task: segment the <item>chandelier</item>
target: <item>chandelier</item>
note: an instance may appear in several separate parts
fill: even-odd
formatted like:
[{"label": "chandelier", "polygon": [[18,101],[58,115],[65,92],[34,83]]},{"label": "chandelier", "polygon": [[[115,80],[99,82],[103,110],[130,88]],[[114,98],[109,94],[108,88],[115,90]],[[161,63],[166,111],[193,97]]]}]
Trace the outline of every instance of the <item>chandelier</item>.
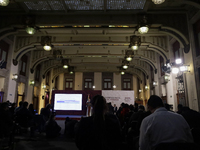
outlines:
[{"label": "chandelier", "polygon": [[52,49],[51,40],[51,36],[43,36],[41,39],[41,45],[43,46],[44,50],[49,51]]},{"label": "chandelier", "polygon": [[130,36],[130,43],[129,47],[133,50],[138,50],[139,47],[141,43],[141,37],[140,37],[133,35],[134,36]]}]

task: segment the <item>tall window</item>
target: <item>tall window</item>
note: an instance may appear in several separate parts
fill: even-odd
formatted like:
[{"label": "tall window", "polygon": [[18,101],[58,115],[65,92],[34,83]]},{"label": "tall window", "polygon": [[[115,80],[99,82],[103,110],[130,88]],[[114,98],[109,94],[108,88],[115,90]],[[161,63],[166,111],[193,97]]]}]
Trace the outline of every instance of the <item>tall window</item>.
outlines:
[{"label": "tall window", "polygon": [[123,80],[123,90],[131,90],[131,79],[129,78],[130,79],[126,78],[124,79]]},{"label": "tall window", "polygon": [[84,81],[84,89],[92,89],[93,83],[92,79],[86,78]]},{"label": "tall window", "polygon": [[112,80],[110,79],[103,79],[103,89],[106,90],[111,90],[112,88]]},{"label": "tall window", "polygon": [[68,90],[72,90],[73,88],[73,79],[72,78],[69,78],[65,79],[65,89]]},{"label": "tall window", "polygon": [[173,46],[174,60],[177,60],[175,59],[180,58],[180,52],[179,54],[180,45],[178,41],[177,41],[175,42],[174,42]]},{"label": "tall window", "polygon": [[194,33],[195,46],[196,52],[196,56],[199,56],[200,54],[200,20],[199,20],[193,25]]},{"label": "tall window", "polygon": [[0,43],[0,63],[2,68],[6,68],[7,59],[8,55],[9,44],[8,44],[5,42],[1,40]]},{"label": "tall window", "polygon": [[20,75],[26,76],[27,60],[28,59],[26,55],[23,55],[21,59],[21,64]]}]

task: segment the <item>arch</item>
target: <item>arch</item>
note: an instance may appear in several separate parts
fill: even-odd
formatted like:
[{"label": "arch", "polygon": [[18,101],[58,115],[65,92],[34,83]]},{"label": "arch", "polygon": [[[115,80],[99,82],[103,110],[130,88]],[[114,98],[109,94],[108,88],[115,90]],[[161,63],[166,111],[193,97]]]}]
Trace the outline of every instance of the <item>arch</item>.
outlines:
[{"label": "arch", "polygon": [[161,55],[164,59],[166,62],[168,59],[167,54],[164,49],[154,44],[150,43],[146,42],[148,43],[141,43],[142,46],[147,46],[147,50],[150,50],[156,52]]},{"label": "arch", "polygon": [[45,77],[48,72],[49,71],[53,68],[57,67],[61,67],[61,65],[55,64],[53,65],[52,65],[43,71],[43,74]]},{"label": "arch", "polygon": [[157,71],[157,69],[153,62],[151,62],[151,60],[141,56],[139,56],[137,57],[133,57],[137,59],[138,57],[139,61],[140,59],[146,62],[154,69],[156,75]]},{"label": "arch", "polygon": [[162,33],[164,33],[173,37],[178,41],[179,41],[181,47],[184,48],[184,52],[187,53],[189,52],[190,48],[189,40],[179,31],[173,28],[169,27],[161,26],[160,31]]}]

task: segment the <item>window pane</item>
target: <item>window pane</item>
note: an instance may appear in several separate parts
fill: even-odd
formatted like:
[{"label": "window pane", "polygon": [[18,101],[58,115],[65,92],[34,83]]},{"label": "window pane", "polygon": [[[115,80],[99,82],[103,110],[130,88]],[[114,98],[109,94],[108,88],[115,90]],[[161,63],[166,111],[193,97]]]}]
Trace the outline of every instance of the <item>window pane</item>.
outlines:
[{"label": "window pane", "polygon": [[6,61],[6,55],[7,55],[6,51],[3,51],[2,54],[2,60]]},{"label": "window pane", "polygon": [[73,79],[66,79],[66,81],[73,81]]},{"label": "window pane", "polygon": [[104,81],[111,81],[111,79],[104,79]]},{"label": "window pane", "polygon": [[89,87],[88,86],[88,82],[85,82],[85,88]]},{"label": "window pane", "polygon": [[125,79],[122,81],[130,81],[130,79]]},{"label": "window pane", "polygon": [[69,83],[67,81],[66,83],[66,88],[70,87],[69,86]]},{"label": "window pane", "polygon": [[107,87],[107,83],[104,83],[104,87],[106,90]]},{"label": "window pane", "polygon": [[127,83],[127,88],[130,89],[130,83]]},{"label": "window pane", "polygon": [[124,83],[124,88],[126,88],[126,83]]},{"label": "window pane", "polygon": [[93,83],[89,82],[89,88],[92,88],[92,84]]},{"label": "window pane", "polygon": [[22,72],[25,72],[26,64],[24,61],[23,64]]},{"label": "window pane", "polygon": [[92,81],[92,79],[85,79],[85,81]]},{"label": "window pane", "polygon": [[111,88],[111,83],[109,81],[108,85],[108,88]]},{"label": "window pane", "polygon": [[70,88],[72,88],[72,82],[70,82]]}]

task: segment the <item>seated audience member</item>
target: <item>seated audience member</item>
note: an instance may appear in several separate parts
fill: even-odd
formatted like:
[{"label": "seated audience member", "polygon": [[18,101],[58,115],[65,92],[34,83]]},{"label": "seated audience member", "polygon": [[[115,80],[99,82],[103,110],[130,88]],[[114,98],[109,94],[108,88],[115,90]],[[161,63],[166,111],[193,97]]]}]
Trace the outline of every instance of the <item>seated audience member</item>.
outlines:
[{"label": "seated audience member", "polygon": [[30,104],[28,109],[31,113],[34,117],[35,116],[35,112],[34,109],[33,104]]},{"label": "seated audience member", "polygon": [[78,149],[83,150],[119,150],[121,143],[121,134],[120,125],[118,120],[116,116],[107,112],[107,108],[106,101],[104,97],[99,95],[97,95],[92,99],[91,103],[93,107],[93,112],[91,117],[82,118],[78,124],[76,126],[77,130],[76,131],[76,139],[75,141],[78,148]]},{"label": "seated audience member", "polygon": [[68,117],[67,117],[65,121],[65,135],[68,137],[75,137],[75,129],[74,128],[76,124],[78,121],[77,120],[73,120]]},{"label": "seated audience member", "polygon": [[9,110],[8,104],[9,103],[5,102],[1,104],[0,107],[0,138],[8,136],[10,134],[13,124],[12,118],[11,114]]},{"label": "seated audience member", "polygon": [[33,116],[29,110],[27,109],[28,105],[28,102],[23,102],[23,107],[19,110],[16,112],[16,122],[20,124],[19,125],[22,127],[26,127],[24,128],[30,127],[32,122]]},{"label": "seated audience member", "polygon": [[137,123],[139,118],[141,115],[142,114],[145,112],[145,109],[143,105],[140,105],[138,108],[138,112],[136,112],[133,114],[132,115],[129,120],[128,127],[131,127],[131,123],[132,125],[134,121],[135,122],[135,126],[131,129],[136,130],[136,123]]},{"label": "seated audience member", "polygon": [[147,105],[152,114],[149,116],[143,119],[140,130],[140,137],[139,142],[140,150],[150,150],[156,147],[158,144],[163,143],[192,143],[193,139],[189,126],[185,120],[181,115],[168,111],[165,109],[161,98],[155,95],[152,95],[148,101]]},{"label": "seated audience member", "polygon": [[16,113],[16,112],[20,110],[23,106],[23,101],[20,101],[19,103],[19,107],[16,107],[14,111],[15,115]]},{"label": "seated audience member", "polygon": [[52,108],[51,104],[47,104],[46,107],[41,109],[40,115],[42,115],[46,123],[47,120],[48,121],[49,118],[51,114],[51,108]]},{"label": "seated audience member", "polygon": [[14,117],[14,112],[16,107],[16,103],[12,103],[11,106],[11,108],[9,109],[12,116],[13,119]]},{"label": "seated audience member", "polygon": [[200,128],[200,113],[196,111],[191,109],[188,107],[182,107],[182,112],[181,114],[185,119],[189,125],[191,129],[194,128]]},{"label": "seated audience member", "polygon": [[182,104],[178,104],[178,109],[177,113],[179,114],[183,113],[182,112],[183,105]]},{"label": "seated audience member", "polygon": [[54,138],[58,136],[59,136],[61,129],[61,128],[57,123],[55,120],[55,113],[52,113],[45,125],[45,129],[46,137],[50,138]]}]

